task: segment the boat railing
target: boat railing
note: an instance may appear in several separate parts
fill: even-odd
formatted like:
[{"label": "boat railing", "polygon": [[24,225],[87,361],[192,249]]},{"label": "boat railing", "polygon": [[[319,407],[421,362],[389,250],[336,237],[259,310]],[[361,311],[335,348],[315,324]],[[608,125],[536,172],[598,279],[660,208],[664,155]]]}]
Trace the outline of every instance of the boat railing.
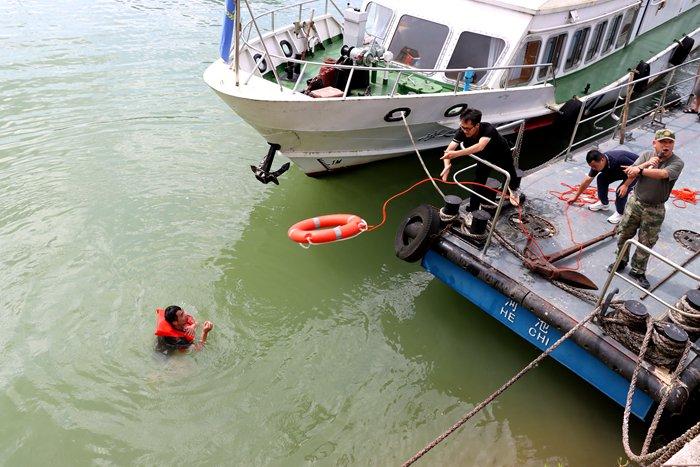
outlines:
[{"label": "boat railing", "polygon": [[[324,67],[338,69],[350,70],[346,85],[342,94],[343,99],[348,98],[353,77],[356,71],[368,71],[376,76],[386,73],[393,73],[395,76],[388,96],[393,97],[397,94],[401,78],[405,76],[422,75],[430,79],[434,73],[457,73],[457,78],[452,86],[452,95],[472,92],[472,90],[485,89],[478,85],[470,83],[469,89],[464,89],[465,75],[473,73],[482,72],[486,73],[494,71],[528,68],[540,69],[553,67],[551,63],[524,65],[517,65],[474,68],[470,67],[458,68],[414,68],[391,66],[380,66],[348,65],[310,61],[292,58],[274,54],[267,54],[250,45],[250,48],[260,54],[252,71],[244,82],[246,85],[255,74],[262,75],[257,67],[266,56],[271,63],[273,58],[288,63],[302,65],[297,80],[291,91],[297,93],[304,78],[309,78],[304,74],[308,66]],[[541,83],[530,87],[543,87],[552,85],[549,80]],[[442,87],[451,84],[442,81],[433,80]],[[275,72],[276,83],[282,88],[282,84]],[[505,87],[499,89],[506,90],[509,88]],[[438,94],[444,94],[443,90]]]},{"label": "boat railing", "polygon": [[629,278],[617,271],[619,265],[632,245],[641,250],[648,253],[669,266],[673,267],[673,272],[679,272],[695,281],[700,282],[700,276],[690,271],[634,239],[629,239],[624,244],[613,265],[599,296],[596,306],[601,306],[605,298],[613,278],[617,277],[639,290],[643,293],[642,297],[650,296],[658,302],[682,315],[686,312],[667,302],[653,292],[653,289],[645,289]]},{"label": "boat railing", "polygon": [[[552,63],[530,64],[474,68],[470,67],[456,68],[414,68],[390,66],[386,67],[357,65],[345,65],[303,60],[272,53],[267,49],[263,32],[257,20],[270,15],[270,30],[267,35],[273,35],[275,30],[274,13],[294,8],[299,8],[298,18],[301,23],[303,5],[318,3],[323,0],[308,0],[295,4],[268,11],[259,15],[253,15],[248,0],[243,0],[251,14],[251,18],[242,29],[239,36],[243,44],[259,55],[249,75],[243,84],[247,84],[256,73],[261,76],[265,73],[260,71],[259,66],[265,59],[270,65],[277,84],[283,91],[284,87],[276,70],[273,59],[282,62],[301,65],[301,69],[292,91],[296,93],[309,65],[339,69],[349,69],[350,71],[343,94],[343,99],[347,98],[354,73],[359,70],[366,70],[376,73],[397,73],[389,97],[394,97],[398,88],[400,79],[404,75],[425,75],[429,77],[436,73],[456,73],[453,89],[453,94],[481,88],[478,84],[470,82],[465,84],[467,76],[480,72],[487,73],[500,70],[527,69],[547,69],[548,79],[541,83],[533,85],[532,87],[544,87],[556,82]],[[256,29],[262,49],[258,48],[250,40],[250,36],[254,27]],[[336,3],[332,0],[324,0],[325,4],[325,11],[327,15],[329,2],[342,14]],[[508,90],[508,79],[500,89]],[[450,84],[442,81],[435,81],[443,85]],[[243,37],[247,28],[247,38]]]},{"label": "boat railing", "polygon": [[[612,108],[603,111],[584,118],[583,116],[586,106],[584,101],[581,106],[565,153],[565,161],[569,158],[572,150],[596,139],[609,132],[613,131],[613,139],[618,131],[620,132],[621,144],[624,143],[625,131],[628,124],[652,115],[655,118],[662,113],[664,108],[675,104],[687,98],[692,92],[692,85],[689,93],[681,95],[669,101],[667,99],[668,90],[671,85],[679,86],[697,79],[694,72],[690,77],[675,81],[673,80],[678,69],[692,65],[700,64],[700,56],[677,66],[671,67],[642,78],[634,79],[634,72],[630,72],[629,81],[613,87],[602,89],[586,96],[586,101],[617,91],[618,98]],[[632,93],[636,84],[656,78],[660,78],[665,75],[669,76],[663,87],[636,97],[632,99]],[[630,105],[660,94],[659,103],[653,108],[633,117],[629,118]],[[594,129],[600,130],[580,140],[576,141],[580,126],[595,119]],[[618,121],[613,127],[600,129],[595,123],[609,116]],[[617,117],[617,111],[622,111],[621,117]],[[624,91],[625,99],[620,102]]]},{"label": "boat railing", "polygon": [[[245,44],[249,42],[254,27],[253,22],[257,22],[261,32],[270,32],[276,30],[276,20],[280,13],[289,10],[297,10],[297,20],[300,24],[303,20],[304,12],[309,10],[309,6],[313,4],[323,8],[323,14],[326,15],[329,13],[329,6],[333,6],[342,18],[343,13],[334,0],[306,0],[293,4],[284,6],[266,11],[257,15],[252,16],[241,28],[241,36],[246,35]],[[317,13],[315,8],[311,11]],[[265,27],[266,23],[269,26]]]},{"label": "boat railing", "polygon": [[[484,256],[490,245],[493,234],[503,206],[504,200],[509,199],[506,195],[511,177],[508,171],[490,162],[472,154],[469,156],[477,162],[458,171],[453,174],[453,179],[458,186],[470,193],[470,196],[477,196],[487,203],[496,207],[485,242],[480,252],[480,257]],[[481,163],[500,173],[505,177],[499,199],[497,202],[484,196],[468,186],[463,182],[457,179],[460,175],[476,167],[477,163]],[[512,156],[515,162],[516,168],[526,121],[522,119],[497,127],[498,132],[502,132],[519,126],[515,144],[511,149]]]}]

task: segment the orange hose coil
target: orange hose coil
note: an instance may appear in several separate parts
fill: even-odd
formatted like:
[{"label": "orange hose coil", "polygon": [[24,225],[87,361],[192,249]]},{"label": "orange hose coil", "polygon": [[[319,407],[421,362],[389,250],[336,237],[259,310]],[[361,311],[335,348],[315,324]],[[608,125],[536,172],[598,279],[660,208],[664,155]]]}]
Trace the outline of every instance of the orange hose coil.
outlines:
[{"label": "orange hose coil", "polygon": [[289,228],[288,233],[289,238],[298,243],[326,243],[353,237],[367,230],[367,222],[355,215],[349,214],[331,214],[312,218],[300,221]]}]

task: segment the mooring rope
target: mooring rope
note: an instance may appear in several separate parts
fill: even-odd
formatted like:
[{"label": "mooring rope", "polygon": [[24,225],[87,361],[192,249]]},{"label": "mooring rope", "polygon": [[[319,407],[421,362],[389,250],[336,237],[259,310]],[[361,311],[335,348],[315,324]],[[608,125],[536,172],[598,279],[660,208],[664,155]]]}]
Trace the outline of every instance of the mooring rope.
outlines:
[{"label": "mooring rope", "polygon": [[417,156],[426,174],[430,179],[437,192],[441,195],[444,201],[445,195],[440,189],[434,181],[432,176],[428,170],[419,151],[417,147],[410,128],[407,123],[404,112],[401,112],[401,117],[410,139]]},{"label": "mooring rope", "polygon": [[406,467],[411,465],[449,436],[468,421],[524,375],[532,369],[538,366],[540,362],[550,354],[579,329],[594,317],[600,311],[600,307],[597,307],[586,317],[574,326],[550,347],[543,352],[529,364],[521,370],[513,377],[461,418],[446,431],[423,448],[402,464],[402,467]]},{"label": "mooring rope", "polygon": [[669,309],[669,319],[682,328],[691,335],[697,335],[700,331],[700,311],[694,309],[688,302],[686,296],[683,296],[676,305],[679,311],[673,309]]},{"label": "mooring rope", "polygon": [[651,453],[647,452],[661,416],[670,396],[678,381],[678,377],[683,368],[686,359],[691,347],[689,340],[686,345],[684,351],[672,376],[670,387],[665,388],[664,393],[656,411],[645,438],[641,453],[637,455],[631,449],[629,443],[629,420],[634,392],[636,388],[636,382],[654,329],[652,317],[647,317],[647,327],[638,356],[638,360],[633,373],[627,395],[623,419],[622,434],[624,450],[629,459],[640,464],[645,464],[651,462],[655,466],[659,465],[667,460],[685,444],[700,433],[700,421],[691,427],[683,434],[661,448]]},{"label": "mooring rope", "polygon": [[[622,302],[616,301],[611,306],[614,312],[606,316],[601,316],[597,323],[616,340],[635,352],[639,352],[643,343],[646,318],[637,316],[628,311]],[[655,365],[671,369],[676,365],[684,350],[685,343],[675,341],[667,337],[657,329],[652,332],[651,343],[646,351],[646,359]],[[656,321],[655,326],[660,322]]]}]

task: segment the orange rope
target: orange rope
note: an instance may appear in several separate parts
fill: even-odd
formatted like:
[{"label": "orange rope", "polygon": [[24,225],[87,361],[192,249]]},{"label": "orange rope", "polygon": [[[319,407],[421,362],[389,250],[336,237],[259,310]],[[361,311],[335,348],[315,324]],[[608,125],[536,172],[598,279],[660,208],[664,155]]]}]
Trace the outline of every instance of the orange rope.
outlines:
[{"label": "orange rope", "polygon": [[[449,182],[436,178],[425,178],[386,199],[382,205],[382,217],[380,222],[375,225],[368,225],[367,233],[382,227],[386,222],[387,218],[387,208],[390,203],[397,198],[428,182],[434,181],[450,185],[456,185],[458,182]],[[519,227],[525,237],[535,246],[537,251],[542,258],[546,256],[536,239],[525,227],[522,218],[522,206],[518,205],[518,211]],[[592,203],[598,200],[595,188],[588,187],[582,194],[577,201],[581,206]],[[561,184],[569,189],[563,192],[549,191],[559,199],[566,202],[571,198],[567,195],[573,194],[578,190],[578,186],[571,186],[564,183]],[[565,211],[570,238],[573,244],[580,245],[574,238],[574,230],[568,212],[570,206],[566,206]],[[474,182],[459,182],[463,185],[479,186],[497,193],[502,191],[486,185]],[[581,257],[582,247],[576,258],[577,263],[575,268],[567,268],[570,269],[579,269]]]},{"label": "orange rope", "polygon": [[454,184],[454,182],[445,182],[440,179],[432,178],[427,178],[413,184],[413,185],[406,189],[393,195],[384,202],[382,206],[382,218],[380,223],[375,225],[368,225],[367,233],[379,228],[385,224],[387,218],[387,214],[386,209],[389,203],[395,199],[409,192],[418,186],[419,186],[432,180],[439,181],[445,183],[449,183]]},{"label": "orange rope", "polygon": [[[389,203],[395,199],[409,192],[415,188],[427,182],[434,181],[450,185],[456,185],[458,182],[450,182],[437,178],[426,178],[415,183],[406,189],[393,195],[384,202],[382,206],[382,219],[380,223],[375,225],[369,225],[367,231],[368,232],[374,231],[385,224],[387,217],[386,209]],[[459,182],[463,185],[479,186],[488,189],[497,193],[500,193],[501,191],[479,183],[473,182]]]},{"label": "orange rope", "polygon": [[[578,206],[583,206],[588,204],[592,204],[599,201],[597,194],[597,188],[590,186],[584,190],[574,204]],[[548,192],[563,201],[567,202],[572,199],[575,194],[581,185],[576,185],[574,186],[561,182],[561,185],[569,189],[561,192],[553,191]],[[608,192],[614,192],[614,189],[609,189]]]},{"label": "orange rope", "polygon": [[[415,183],[406,189],[393,195],[384,202],[382,206],[382,219],[380,223],[375,225],[369,225],[367,231],[368,232],[375,230],[383,226],[386,221],[387,217],[386,209],[389,203],[395,199],[409,192],[419,186],[430,181],[435,181],[451,185],[456,185],[456,182],[448,182],[441,179],[433,178],[426,178]],[[542,258],[544,258],[545,254],[536,240],[524,226],[522,219],[522,206],[518,206],[519,227],[522,232],[535,246]],[[501,190],[490,187],[486,185],[473,182],[459,182],[463,185],[479,186],[500,194]],[[573,228],[570,227],[570,231],[573,232]]]},{"label": "orange rope", "polygon": [[[686,208],[688,204],[697,204],[697,197],[700,192],[690,188],[684,187],[685,188],[676,189],[672,190],[671,194],[674,198],[672,202],[675,206],[682,209]],[[681,204],[676,204],[680,202]]]},{"label": "orange rope", "polygon": [[[562,192],[552,191],[548,192],[560,200],[566,202],[567,206],[564,208],[564,212],[566,219],[569,232],[569,236],[572,243],[580,246],[579,252],[577,253],[576,260],[576,266],[568,269],[577,270],[581,267],[581,259],[583,247],[581,243],[576,241],[574,237],[574,230],[571,219],[568,212],[569,208],[573,205],[582,206],[595,203],[599,201],[597,194],[597,188],[590,186],[583,191],[575,203],[568,204],[579,189],[580,185],[573,186],[562,182],[561,185],[568,189]],[[609,188],[608,192],[615,192],[615,189]]]}]

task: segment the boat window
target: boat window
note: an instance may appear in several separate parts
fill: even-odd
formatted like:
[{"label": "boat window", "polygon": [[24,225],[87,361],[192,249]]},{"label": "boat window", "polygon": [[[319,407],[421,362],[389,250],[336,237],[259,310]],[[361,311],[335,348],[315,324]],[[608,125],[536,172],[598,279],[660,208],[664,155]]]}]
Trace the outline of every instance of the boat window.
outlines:
[{"label": "boat window", "polygon": [[597,54],[599,49],[602,42],[603,33],[607,25],[607,21],[604,21],[596,26],[594,30],[593,34],[586,56],[585,61],[587,62],[593,59]]},{"label": "boat window", "polygon": [[379,5],[374,2],[369,2],[366,9],[368,15],[366,25],[366,33],[369,35],[381,40],[385,39],[388,27],[393,15],[392,9]]},{"label": "boat window", "polygon": [[625,45],[630,35],[635,17],[636,9],[632,8],[625,13],[624,21],[622,23],[620,34],[615,44],[615,49]]},{"label": "boat window", "polygon": [[[563,33],[548,39],[541,63],[552,63],[551,69],[553,72],[557,70],[563,48],[566,42],[567,34]],[[550,68],[548,67],[541,67],[538,72],[538,78],[542,79],[547,75]]]},{"label": "boat window", "polygon": [[[537,63],[541,46],[541,40],[537,39],[535,40],[530,40],[524,44],[517,54],[513,66],[528,65],[533,65]],[[533,76],[535,71],[534,67],[528,68],[513,68],[510,73],[510,77],[508,83],[509,86],[515,86],[529,83]]]},{"label": "boat window", "polygon": [[585,45],[590,31],[590,27],[577,30],[573,35],[571,44],[569,47],[569,52],[564,67],[565,71],[577,66],[580,62],[582,58]]},{"label": "boat window", "polygon": [[407,15],[403,15],[400,20],[388,49],[394,54],[395,61],[417,68],[434,68],[448,33],[448,26]]},{"label": "boat window", "polygon": [[[460,35],[453,53],[448,64],[447,68],[464,68],[468,67],[477,68],[484,68],[493,66],[499,57],[505,46],[505,41],[501,39],[488,36],[467,31],[463,31]],[[477,82],[485,76],[486,71],[477,71],[474,75],[474,82]],[[450,72],[445,75],[451,79],[457,79],[461,72]]]},{"label": "boat window", "polygon": [[606,53],[611,47],[614,42],[615,38],[617,34],[622,17],[621,13],[620,15],[616,16],[610,25],[607,34],[604,47],[603,48],[602,53]]}]

